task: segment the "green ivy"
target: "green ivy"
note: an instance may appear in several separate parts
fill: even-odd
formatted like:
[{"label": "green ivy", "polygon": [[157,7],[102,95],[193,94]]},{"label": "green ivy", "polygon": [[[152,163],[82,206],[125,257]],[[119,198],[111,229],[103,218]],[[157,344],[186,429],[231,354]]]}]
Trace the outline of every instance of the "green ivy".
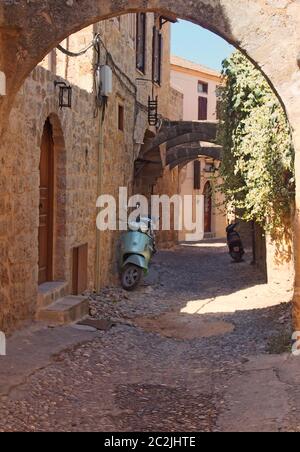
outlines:
[{"label": "green ivy", "polygon": [[243,219],[249,221],[254,220],[270,232],[280,228],[284,219],[290,218],[294,199],[294,153],[290,128],[284,111],[278,99],[263,76],[246,57],[239,52],[235,52],[232,56],[223,62],[223,69],[224,85],[220,90],[220,112],[221,118],[219,130],[219,141],[223,146],[223,156],[221,168],[221,172],[224,182],[221,189],[225,195],[226,202],[239,211],[243,211]]}]

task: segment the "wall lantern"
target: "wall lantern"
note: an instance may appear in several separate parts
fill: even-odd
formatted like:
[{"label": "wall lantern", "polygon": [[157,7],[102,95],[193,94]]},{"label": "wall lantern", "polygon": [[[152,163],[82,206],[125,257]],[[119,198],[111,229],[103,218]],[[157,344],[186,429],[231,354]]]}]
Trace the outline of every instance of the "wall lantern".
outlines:
[{"label": "wall lantern", "polygon": [[139,82],[148,82],[152,84],[152,97],[148,95],[148,122],[150,126],[159,127],[159,125],[161,121],[160,116],[158,112],[158,96],[154,96],[154,83],[152,79],[141,78],[137,78],[136,81]]},{"label": "wall lantern", "polygon": [[65,82],[55,81],[54,83],[55,87],[59,86],[59,106],[61,109],[64,108],[72,108],[72,88],[71,86],[66,84]]}]

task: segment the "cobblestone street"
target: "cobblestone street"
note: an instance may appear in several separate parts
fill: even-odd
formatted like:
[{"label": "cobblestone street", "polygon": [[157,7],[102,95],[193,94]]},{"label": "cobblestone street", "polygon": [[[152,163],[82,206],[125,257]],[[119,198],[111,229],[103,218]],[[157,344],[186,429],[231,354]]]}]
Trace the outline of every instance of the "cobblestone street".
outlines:
[{"label": "cobblestone street", "polygon": [[[240,265],[231,263],[225,245],[216,241],[196,246],[183,246],[174,251],[160,252],[156,258],[150,275],[143,287],[133,294],[125,294],[120,290],[105,290],[91,301],[91,316],[96,319],[109,319],[116,325],[104,333],[80,326],[67,327],[74,333],[85,334],[86,338],[73,345],[61,342],[59,351],[53,354],[38,368],[27,370],[17,383],[10,386],[1,381],[0,431],[7,431],[217,431],[277,431],[300,430],[300,392],[296,385],[300,375],[298,358],[292,358],[289,348],[291,333],[290,306],[291,292],[282,292],[279,286],[266,286],[259,272],[250,263],[249,255]],[[44,331],[54,336],[62,329]]]}]

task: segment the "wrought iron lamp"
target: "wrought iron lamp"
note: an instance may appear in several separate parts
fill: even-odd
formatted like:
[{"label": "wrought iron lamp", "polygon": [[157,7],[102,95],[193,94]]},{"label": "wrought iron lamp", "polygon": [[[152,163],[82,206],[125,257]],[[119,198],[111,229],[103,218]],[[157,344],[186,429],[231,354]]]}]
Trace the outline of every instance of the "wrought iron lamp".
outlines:
[{"label": "wrought iron lamp", "polygon": [[61,109],[64,108],[72,108],[72,87],[66,83],[61,81],[55,81],[54,83],[55,87],[59,86],[59,106]]}]

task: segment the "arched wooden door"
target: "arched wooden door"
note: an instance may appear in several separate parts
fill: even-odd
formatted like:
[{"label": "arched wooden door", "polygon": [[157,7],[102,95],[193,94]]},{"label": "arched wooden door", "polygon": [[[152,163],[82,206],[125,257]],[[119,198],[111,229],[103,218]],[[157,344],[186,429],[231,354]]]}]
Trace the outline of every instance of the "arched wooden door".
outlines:
[{"label": "arched wooden door", "polygon": [[211,186],[209,182],[207,182],[204,189],[204,232],[207,233],[211,233],[212,231],[212,193]]},{"label": "arched wooden door", "polygon": [[54,188],[54,148],[52,128],[49,118],[45,124],[43,132],[41,147],[40,170],[40,192],[39,215],[39,272],[38,283],[42,284],[46,282],[52,281],[53,277],[53,210]]}]

